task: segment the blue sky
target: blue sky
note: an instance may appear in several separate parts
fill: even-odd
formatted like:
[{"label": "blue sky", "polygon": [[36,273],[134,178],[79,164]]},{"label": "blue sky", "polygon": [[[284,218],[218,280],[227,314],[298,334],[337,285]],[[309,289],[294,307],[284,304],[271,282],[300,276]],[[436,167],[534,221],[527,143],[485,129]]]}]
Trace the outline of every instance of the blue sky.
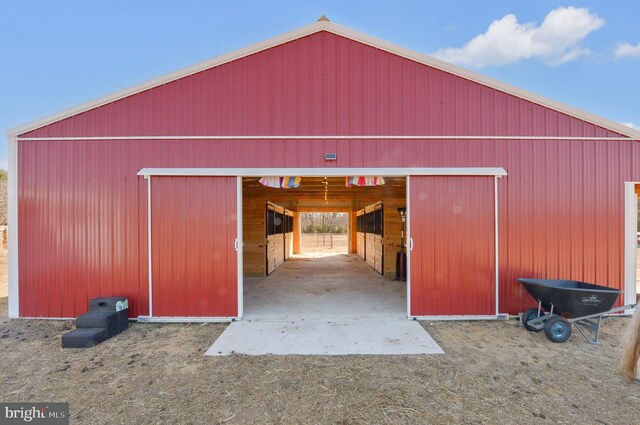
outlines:
[{"label": "blue sky", "polygon": [[61,0],[0,0],[0,149],[0,168],[6,168],[7,144],[3,134],[7,129],[230,51],[308,24],[324,13],[335,22],[423,53],[432,54],[512,84],[619,122],[640,126],[640,4],[637,0],[609,1],[496,0],[490,1],[273,1]]}]

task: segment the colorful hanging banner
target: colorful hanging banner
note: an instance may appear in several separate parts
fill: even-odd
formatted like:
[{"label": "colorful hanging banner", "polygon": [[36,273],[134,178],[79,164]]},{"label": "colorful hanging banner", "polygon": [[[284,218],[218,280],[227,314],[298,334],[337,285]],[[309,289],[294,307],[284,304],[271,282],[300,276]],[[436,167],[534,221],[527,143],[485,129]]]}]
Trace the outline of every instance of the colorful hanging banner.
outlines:
[{"label": "colorful hanging banner", "polygon": [[302,178],[298,176],[289,176],[287,177],[283,177],[283,179],[281,185],[282,188],[296,188],[300,187]]},{"label": "colorful hanging banner", "polygon": [[346,179],[346,187],[350,188],[355,185],[356,186],[375,186],[384,185],[386,180],[381,176],[347,176]]},{"label": "colorful hanging banner", "polygon": [[296,188],[300,187],[302,178],[298,176],[287,176],[285,177],[264,177],[260,178],[259,182],[263,185],[268,187],[277,188]]}]

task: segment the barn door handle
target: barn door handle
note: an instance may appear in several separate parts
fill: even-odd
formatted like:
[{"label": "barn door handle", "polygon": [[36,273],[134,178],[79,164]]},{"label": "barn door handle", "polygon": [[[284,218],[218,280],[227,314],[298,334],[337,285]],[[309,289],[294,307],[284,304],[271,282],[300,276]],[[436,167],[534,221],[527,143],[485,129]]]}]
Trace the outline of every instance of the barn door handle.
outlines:
[{"label": "barn door handle", "polygon": [[236,251],[240,250],[239,249],[239,240],[236,238],[234,242],[234,246]]},{"label": "barn door handle", "polygon": [[409,247],[410,251],[413,251],[414,247],[414,242],[412,238],[409,238]]}]

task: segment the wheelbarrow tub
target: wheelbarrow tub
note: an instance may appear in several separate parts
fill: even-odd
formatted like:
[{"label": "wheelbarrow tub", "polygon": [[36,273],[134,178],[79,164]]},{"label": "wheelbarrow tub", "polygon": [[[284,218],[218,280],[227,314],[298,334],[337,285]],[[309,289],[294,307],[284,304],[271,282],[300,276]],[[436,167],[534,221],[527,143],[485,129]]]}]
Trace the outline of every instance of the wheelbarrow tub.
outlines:
[{"label": "wheelbarrow tub", "polygon": [[612,309],[622,291],[594,284],[571,280],[534,279],[524,278],[517,279],[533,298],[540,301],[546,312],[550,310],[553,303],[554,313],[570,319],[580,317],[605,313]]}]

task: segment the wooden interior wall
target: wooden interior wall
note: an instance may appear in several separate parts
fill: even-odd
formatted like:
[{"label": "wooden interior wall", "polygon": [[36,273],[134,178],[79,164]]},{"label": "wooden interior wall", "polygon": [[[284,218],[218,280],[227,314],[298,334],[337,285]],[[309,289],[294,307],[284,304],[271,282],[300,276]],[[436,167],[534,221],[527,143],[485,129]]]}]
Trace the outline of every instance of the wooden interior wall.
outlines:
[{"label": "wooden interior wall", "polygon": [[352,211],[349,215],[349,254],[357,254],[357,216],[355,211]]},{"label": "wooden interior wall", "polygon": [[283,215],[282,222],[280,223],[282,232],[272,234],[267,236],[266,263],[266,268],[267,274],[271,274],[274,270],[284,263],[289,257],[291,253],[291,249],[292,235],[286,233],[285,220],[284,216],[293,216],[292,212],[282,207],[271,202],[267,202],[266,210],[275,212]]},{"label": "wooden interior wall", "polygon": [[377,241],[374,234],[367,233],[366,235],[365,252],[366,250],[365,258],[366,262],[373,268],[377,271],[381,273],[379,269],[381,265],[380,263],[376,264],[376,257],[381,256],[382,248],[381,240],[377,237]]},{"label": "wooden interior wall", "polygon": [[300,235],[301,231],[300,216],[298,212],[293,212],[293,239],[292,246],[293,254],[297,254],[300,253]]},{"label": "wooden interior wall", "polygon": [[[286,232],[284,238],[284,257],[285,261],[289,259],[293,254],[293,232]],[[287,210],[285,213],[289,217],[293,218],[293,212]]]},{"label": "wooden interior wall", "polygon": [[383,238],[384,254],[384,272],[385,276],[394,278],[396,273],[396,254],[401,251],[402,226],[400,213],[398,212],[398,208],[406,208],[406,186],[403,191],[392,197],[385,197],[383,205],[384,211],[383,215],[384,219],[384,234]]},{"label": "wooden interior wall", "polygon": [[267,241],[267,273],[270,274],[285,261],[284,249],[285,249],[283,234],[277,234],[268,236]]},{"label": "wooden interior wall", "polygon": [[[359,251],[364,251],[364,259],[371,267],[379,273],[385,274],[385,269],[384,258],[387,256],[383,254],[385,249],[383,236],[385,233],[383,224],[383,235],[379,235],[374,233],[364,233],[362,238],[364,242],[364,248]],[[378,210],[383,209],[383,202],[377,202],[377,203],[370,205],[359,211],[359,215],[371,213]],[[388,273],[395,273],[395,263],[394,263]]]},{"label": "wooden interior wall", "polygon": [[246,188],[243,188],[243,272],[245,277],[265,276],[266,272],[266,262],[265,251],[266,243],[265,220],[266,220],[265,211],[266,197],[254,193],[248,194]]},{"label": "wooden interior wall", "polygon": [[365,234],[362,232],[357,232],[357,253],[364,261],[365,257],[365,241],[366,243]]}]

